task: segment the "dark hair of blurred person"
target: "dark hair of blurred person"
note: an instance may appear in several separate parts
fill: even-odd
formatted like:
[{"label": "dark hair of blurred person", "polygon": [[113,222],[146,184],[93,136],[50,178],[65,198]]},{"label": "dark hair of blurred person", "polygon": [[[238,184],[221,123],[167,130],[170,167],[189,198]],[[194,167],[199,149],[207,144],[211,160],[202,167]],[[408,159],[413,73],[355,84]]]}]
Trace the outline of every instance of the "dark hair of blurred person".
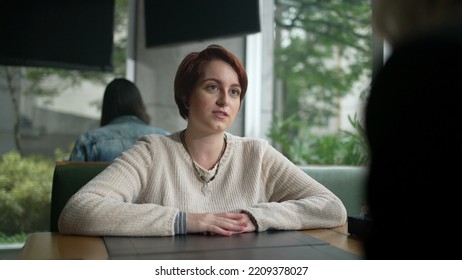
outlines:
[{"label": "dark hair of blurred person", "polygon": [[140,92],[136,85],[130,81],[122,78],[117,78],[110,82],[107,86],[104,93],[102,107],[100,126],[104,126],[108,124],[117,117],[127,115],[131,115],[135,116],[146,124],[150,124],[150,118],[146,111],[145,105]]},{"label": "dark hair of blurred person", "polygon": [[366,109],[366,132],[369,142],[371,159],[366,189],[368,206],[373,222],[370,234],[364,243],[367,259],[460,259],[459,251],[462,247],[458,241],[459,234],[456,228],[460,219],[460,198],[459,193],[461,146],[462,140],[460,134],[462,116],[460,102],[462,91],[461,77],[462,55],[462,0],[373,0],[373,21],[375,29],[392,47],[391,53],[373,81]]}]

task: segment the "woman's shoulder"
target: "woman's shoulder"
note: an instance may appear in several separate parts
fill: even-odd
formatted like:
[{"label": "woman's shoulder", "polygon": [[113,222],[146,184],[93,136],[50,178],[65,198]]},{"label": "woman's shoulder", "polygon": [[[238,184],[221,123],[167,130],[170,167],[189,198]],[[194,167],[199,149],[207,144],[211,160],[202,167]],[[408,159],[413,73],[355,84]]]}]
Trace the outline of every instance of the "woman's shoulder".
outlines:
[{"label": "woman's shoulder", "polygon": [[253,156],[257,157],[268,153],[272,153],[274,149],[267,140],[263,138],[244,136],[238,136],[228,133],[226,133],[227,140],[231,153],[241,154],[245,154],[249,156]]},{"label": "woman's shoulder", "polygon": [[148,143],[163,142],[180,142],[179,133],[180,132],[173,132],[175,133],[163,134],[148,134],[143,136],[138,140],[143,141]]},{"label": "woman's shoulder", "polygon": [[228,143],[232,143],[236,145],[253,146],[259,146],[264,147],[269,145],[269,143],[266,139],[254,137],[242,136],[237,136],[226,131],[225,135],[228,142]]}]

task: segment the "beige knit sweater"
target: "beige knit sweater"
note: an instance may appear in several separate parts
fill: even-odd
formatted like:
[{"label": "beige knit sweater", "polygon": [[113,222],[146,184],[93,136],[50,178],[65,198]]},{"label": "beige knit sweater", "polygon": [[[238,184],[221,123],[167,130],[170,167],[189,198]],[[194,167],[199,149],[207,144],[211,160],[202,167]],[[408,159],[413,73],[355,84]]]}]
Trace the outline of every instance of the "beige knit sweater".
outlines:
[{"label": "beige knit sweater", "polygon": [[[346,210],[339,198],[304,172],[271,146],[265,140],[240,137],[227,133],[227,147],[221,159],[220,167],[215,179],[209,183],[204,183],[198,176],[192,165],[191,159],[182,145],[178,132],[169,136],[153,135],[146,136],[119,157],[101,173],[88,183],[68,201],[60,216],[59,225],[60,232],[68,234],[91,235],[156,236],[169,236],[174,234],[175,217],[179,211],[190,212],[249,212],[257,222],[259,231],[271,229],[288,230],[335,227],[345,223],[347,216]],[[213,170],[199,170],[211,178],[215,172],[216,165]]]}]

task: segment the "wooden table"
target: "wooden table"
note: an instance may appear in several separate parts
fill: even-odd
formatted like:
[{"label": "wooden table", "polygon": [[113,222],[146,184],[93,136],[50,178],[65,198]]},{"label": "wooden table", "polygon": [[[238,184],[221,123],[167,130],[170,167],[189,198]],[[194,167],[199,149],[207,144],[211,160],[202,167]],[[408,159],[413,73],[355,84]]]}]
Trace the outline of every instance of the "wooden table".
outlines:
[{"label": "wooden table", "polygon": [[[52,232],[38,232],[30,234],[24,246],[18,255],[18,259],[37,259],[46,260],[69,259],[82,259],[97,260],[108,259],[109,257],[104,241],[102,237],[75,236],[69,235],[64,235]],[[328,229],[302,230],[304,234],[311,236],[329,243],[334,246],[359,256],[364,256],[361,241],[358,237],[349,236],[347,228],[347,223],[344,226]]]},{"label": "wooden table", "polygon": [[304,234],[317,238],[326,242],[336,247],[357,255],[363,257],[364,257],[364,252],[362,243],[361,239],[355,236],[351,236],[348,232],[348,228],[347,224],[339,227],[328,229],[321,229],[303,230]]},{"label": "wooden table", "polygon": [[108,254],[103,239],[100,237],[76,236],[70,235],[64,235],[54,232],[37,232],[29,235],[23,247],[19,253],[18,259],[39,259],[46,260],[69,259],[86,259],[95,260],[108,259]]}]

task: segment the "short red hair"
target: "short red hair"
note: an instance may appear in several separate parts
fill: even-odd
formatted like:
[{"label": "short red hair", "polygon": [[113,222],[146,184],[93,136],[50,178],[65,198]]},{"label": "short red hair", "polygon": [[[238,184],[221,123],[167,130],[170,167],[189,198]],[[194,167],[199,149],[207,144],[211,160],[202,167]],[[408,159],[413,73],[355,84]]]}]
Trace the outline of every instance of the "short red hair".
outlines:
[{"label": "short red hair", "polygon": [[192,52],[185,57],[179,66],[177,70],[174,82],[174,93],[175,101],[178,107],[181,116],[186,120],[188,119],[189,111],[187,104],[192,93],[192,92],[203,73],[203,67],[205,63],[214,60],[222,60],[231,66],[237,74],[241,90],[240,100],[242,101],[246,92],[248,84],[248,80],[246,72],[238,57],[220,45],[210,45],[200,52]]}]

